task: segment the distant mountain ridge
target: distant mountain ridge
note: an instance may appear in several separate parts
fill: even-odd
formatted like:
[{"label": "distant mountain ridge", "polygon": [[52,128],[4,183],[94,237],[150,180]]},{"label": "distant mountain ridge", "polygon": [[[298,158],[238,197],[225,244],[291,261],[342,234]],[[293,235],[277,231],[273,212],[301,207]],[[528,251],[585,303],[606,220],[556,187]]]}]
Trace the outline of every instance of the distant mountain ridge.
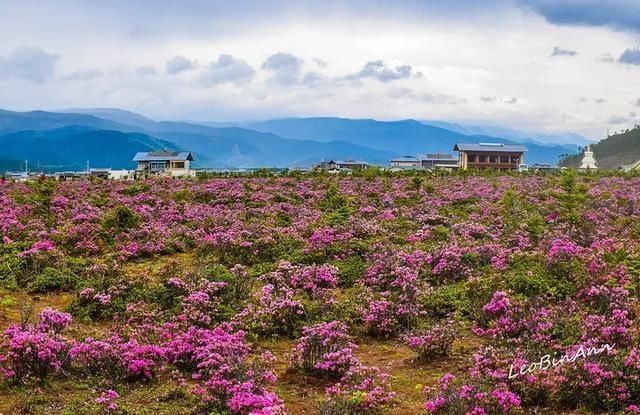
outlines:
[{"label": "distant mountain ridge", "polygon": [[54,171],[67,170],[85,170],[87,160],[94,167],[107,167],[119,169],[124,168],[129,169],[134,167],[132,160],[133,155],[139,151],[149,151],[162,149],[179,150],[175,144],[140,133],[127,133],[111,130],[96,130],[83,126],[68,126],[57,129],[37,131],[31,130],[15,132],[0,136],[0,158],[11,160],[31,160],[31,167],[35,169],[38,165],[44,170]]},{"label": "distant mountain ridge", "polygon": [[[502,138],[482,135],[466,135],[439,127],[424,124],[415,120],[407,120],[386,122],[367,119],[353,120],[349,119],[326,117],[277,119],[250,124],[248,127],[260,131],[269,132],[287,138],[303,137],[319,141],[344,140],[352,143],[395,153],[396,156],[408,154],[412,155],[428,153],[451,153],[455,144],[461,142],[476,143],[480,142],[515,143],[516,141]],[[534,142],[530,142],[525,144],[529,151],[525,156],[526,163],[546,162],[555,165],[561,155],[574,152],[572,148],[558,145],[546,145]]]},{"label": "distant mountain ridge", "polygon": [[575,151],[580,147],[592,143],[586,137],[573,133],[558,133],[554,134],[542,133],[532,133],[499,126],[485,125],[480,126],[455,123],[440,121],[433,121],[423,120],[422,123],[439,127],[460,133],[466,135],[473,136],[477,135],[486,136],[498,136],[510,140],[525,143],[533,143],[545,145],[562,145],[566,147],[570,150]]},{"label": "distant mountain ridge", "polygon": [[[177,121],[157,121],[129,111],[109,108],[70,109],[59,112],[34,111],[24,112],[0,111],[0,142],[8,144],[4,148],[0,147],[0,160],[31,159],[51,159],[51,164],[59,163],[76,166],[85,164],[87,159],[96,167],[133,167],[131,159],[136,151],[147,151],[165,148],[171,148],[192,151],[196,159],[195,165],[201,167],[278,167],[309,166],[317,161],[343,158],[362,159],[374,164],[386,165],[389,159],[401,155],[440,152],[451,153],[456,142],[514,142],[506,139],[486,136],[470,136],[414,120],[386,121],[325,117],[278,119],[258,122],[228,123],[200,123]],[[564,146],[527,143],[529,151],[525,157],[528,163],[539,162],[555,163],[559,155],[571,152]],[[65,141],[66,151],[62,153],[51,144],[62,136]]]},{"label": "distant mountain ridge", "polygon": [[13,132],[28,130],[48,130],[75,125],[89,127],[101,130],[132,131],[141,132],[144,130],[137,127],[121,124],[112,120],[100,118],[89,114],[61,113],[57,113],[42,111],[16,112],[4,110],[0,110],[0,134],[5,134]]}]

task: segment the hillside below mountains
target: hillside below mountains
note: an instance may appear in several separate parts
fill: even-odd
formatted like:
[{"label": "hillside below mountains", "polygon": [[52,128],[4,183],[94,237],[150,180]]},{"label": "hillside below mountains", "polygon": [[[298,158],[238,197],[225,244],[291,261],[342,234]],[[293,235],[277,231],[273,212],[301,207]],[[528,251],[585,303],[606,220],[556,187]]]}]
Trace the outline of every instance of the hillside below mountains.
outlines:
[{"label": "hillside below mountains", "polygon": [[[610,136],[591,146],[599,168],[614,169],[640,160],[640,126]],[[583,157],[582,152],[566,157],[561,161],[561,165],[567,167],[578,167]]]}]

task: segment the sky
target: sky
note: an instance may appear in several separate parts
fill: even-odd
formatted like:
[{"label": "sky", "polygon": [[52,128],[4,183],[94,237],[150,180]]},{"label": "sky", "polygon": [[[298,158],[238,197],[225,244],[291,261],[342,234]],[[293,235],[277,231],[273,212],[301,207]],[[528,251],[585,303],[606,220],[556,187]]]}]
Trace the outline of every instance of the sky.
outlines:
[{"label": "sky", "polygon": [[419,0],[292,1],[276,0],[180,0],[97,1],[93,0],[0,0],[0,108],[14,110],[114,107],[135,111],[156,119],[207,121],[233,121],[305,116],[337,116],[354,118],[440,120],[480,125],[494,125],[545,133],[575,132],[596,140],[640,122],[640,0],[509,0],[459,1]]}]

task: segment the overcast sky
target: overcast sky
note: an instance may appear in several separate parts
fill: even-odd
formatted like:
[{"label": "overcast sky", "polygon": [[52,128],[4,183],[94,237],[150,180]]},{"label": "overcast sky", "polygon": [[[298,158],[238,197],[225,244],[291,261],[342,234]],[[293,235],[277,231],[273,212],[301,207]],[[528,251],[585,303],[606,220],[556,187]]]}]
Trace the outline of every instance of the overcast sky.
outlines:
[{"label": "overcast sky", "polygon": [[288,116],[343,116],[389,120],[411,118],[497,124],[531,131],[550,132],[573,131],[597,140],[612,131],[635,125],[640,116],[640,0],[499,0],[442,2],[437,0],[407,1],[307,1],[101,0],[0,1],[0,108],[15,110],[52,109],[75,107],[117,107],[136,111],[158,119],[185,119],[214,121],[259,119]]}]

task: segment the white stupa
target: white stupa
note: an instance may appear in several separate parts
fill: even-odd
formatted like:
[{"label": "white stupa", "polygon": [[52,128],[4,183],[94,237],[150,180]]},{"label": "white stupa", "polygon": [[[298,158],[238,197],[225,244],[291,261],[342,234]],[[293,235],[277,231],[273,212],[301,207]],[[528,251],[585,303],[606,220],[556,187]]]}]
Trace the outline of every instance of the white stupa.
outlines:
[{"label": "white stupa", "polygon": [[579,170],[596,170],[598,169],[596,161],[589,145],[586,149],[585,149],[583,158],[580,165]]}]

